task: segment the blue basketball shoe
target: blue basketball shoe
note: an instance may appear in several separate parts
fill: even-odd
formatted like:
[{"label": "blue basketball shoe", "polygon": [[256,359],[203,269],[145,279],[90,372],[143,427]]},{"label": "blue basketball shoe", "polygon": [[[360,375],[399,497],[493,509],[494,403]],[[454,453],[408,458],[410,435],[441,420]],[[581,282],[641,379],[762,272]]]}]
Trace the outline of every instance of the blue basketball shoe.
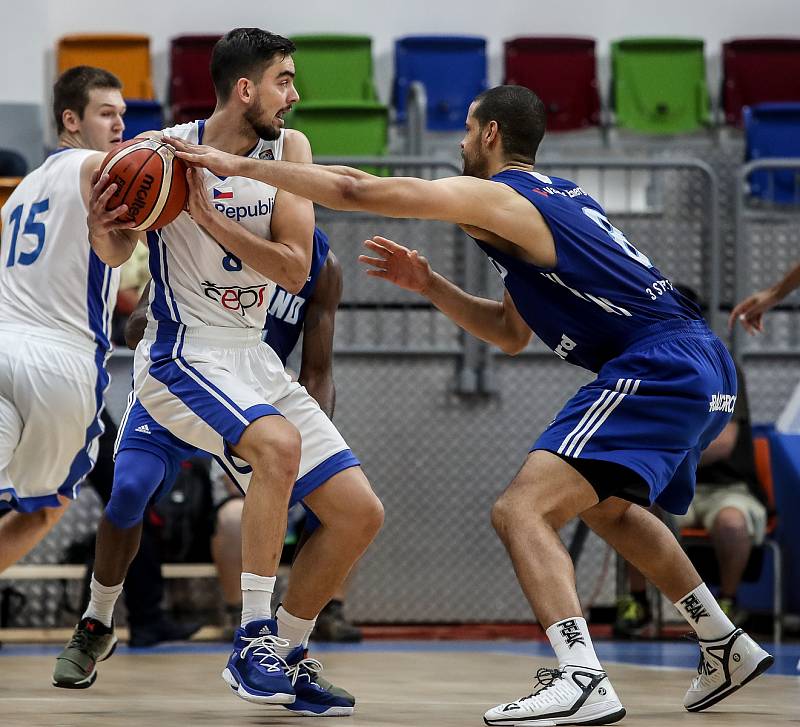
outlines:
[{"label": "blue basketball shoe", "polygon": [[294,688],[296,698],[294,703],[283,705],[289,710],[301,716],[323,716],[327,717],[340,716],[352,716],[356,699],[345,690],[335,686],[320,676],[323,667],[321,663],[315,659],[307,657],[307,652],[303,646],[298,646],[286,656],[287,673]]},{"label": "blue basketball shoe", "polygon": [[247,701],[259,704],[278,704],[289,705],[295,701],[295,691],[287,674],[287,662],[275,653],[274,646],[287,646],[288,642],[277,637],[277,623],[272,619],[254,621],[238,629],[234,636],[233,650],[226,667],[222,673],[222,677],[239,697]]}]

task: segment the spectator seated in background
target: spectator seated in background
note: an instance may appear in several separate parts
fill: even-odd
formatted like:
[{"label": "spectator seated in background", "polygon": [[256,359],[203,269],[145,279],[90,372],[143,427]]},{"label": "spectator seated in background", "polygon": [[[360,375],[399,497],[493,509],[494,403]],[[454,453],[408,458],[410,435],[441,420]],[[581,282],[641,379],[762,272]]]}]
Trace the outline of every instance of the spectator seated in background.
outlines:
[{"label": "spectator seated in background", "polygon": [[[686,515],[677,517],[675,524],[678,529],[703,528],[710,534],[719,568],[720,584],[719,605],[737,626],[745,614],[737,608],[736,595],[753,546],[763,543],[767,521],[767,511],[763,493],[757,482],[747,391],[743,373],[737,362],[738,391],[732,418],[720,434],[703,453],[698,467],[695,497]],[[621,636],[636,636],[650,620],[643,577],[631,574],[631,594],[619,602],[615,634]],[[683,286],[675,286],[686,296],[705,309],[695,291]]]}]

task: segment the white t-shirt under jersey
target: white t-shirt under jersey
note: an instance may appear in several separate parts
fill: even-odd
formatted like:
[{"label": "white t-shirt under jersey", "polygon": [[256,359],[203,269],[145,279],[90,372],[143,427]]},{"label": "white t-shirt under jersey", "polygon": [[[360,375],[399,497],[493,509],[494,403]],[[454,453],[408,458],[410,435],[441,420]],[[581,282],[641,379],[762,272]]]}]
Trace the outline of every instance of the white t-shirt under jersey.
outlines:
[{"label": "white t-shirt under jersey", "polygon": [[53,330],[82,344],[91,343],[105,350],[109,349],[110,321],[116,301],[119,272],[102,263],[91,249],[86,221],[87,210],[81,194],[80,171],[82,163],[94,150],[64,148],[56,151],[39,167],[24,178],[1,209],[2,235],[0,247],[0,327],[11,328],[22,326]]},{"label": "white t-shirt under jersey", "polygon": [[[148,319],[156,321],[170,321],[190,326],[210,326],[263,329],[275,283],[234,256],[196,223],[187,212],[182,212],[175,221],[156,232],[148,233],[151,272],[153,276],[149,302]],[[275,187],[244,177],[221,178],[203,169],[209,202],[222,214],[235,221],[260,238],[271,239],[271,218],[277,191]],[[202,143],[204,121],[197,121],[165,129],[165,134],[194,143]],[[276,141],[259,141],[249,156],[255,158],[281,160],[284,136],[283,131]]]}]

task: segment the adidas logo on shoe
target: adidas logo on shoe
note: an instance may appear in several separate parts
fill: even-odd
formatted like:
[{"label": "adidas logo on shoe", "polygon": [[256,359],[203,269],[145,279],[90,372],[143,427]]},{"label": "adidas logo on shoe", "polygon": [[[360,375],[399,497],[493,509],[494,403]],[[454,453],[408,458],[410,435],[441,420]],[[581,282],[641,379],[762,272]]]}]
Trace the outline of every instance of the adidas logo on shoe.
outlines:
[{"label": "adidas logo on shoe", "polygon": [[138,427],[137,427],[135,431],[146,434],[151,434],[151,431],[148,425],[149,424],[144,424]]}]

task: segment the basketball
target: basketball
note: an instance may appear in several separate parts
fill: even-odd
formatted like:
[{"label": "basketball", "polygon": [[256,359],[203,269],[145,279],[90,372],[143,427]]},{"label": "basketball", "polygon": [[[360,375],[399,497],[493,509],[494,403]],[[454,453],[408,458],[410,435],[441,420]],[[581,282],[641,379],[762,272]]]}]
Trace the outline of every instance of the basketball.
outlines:
[{"label": "basketball", "polygon": [[124,204],[130,209],[122,219],[136,222],[135,230],[151,230],[163,227],[173,221],[186,205],[188,190],[186,175],[187,168],[184,162],[175,156],[172,147],[155,139],[139,137],[122,143],[114,147],[104,159],[102,167],[103,174],[109,174],[113,183],[118,187],[106,205],[109,210]]}]

